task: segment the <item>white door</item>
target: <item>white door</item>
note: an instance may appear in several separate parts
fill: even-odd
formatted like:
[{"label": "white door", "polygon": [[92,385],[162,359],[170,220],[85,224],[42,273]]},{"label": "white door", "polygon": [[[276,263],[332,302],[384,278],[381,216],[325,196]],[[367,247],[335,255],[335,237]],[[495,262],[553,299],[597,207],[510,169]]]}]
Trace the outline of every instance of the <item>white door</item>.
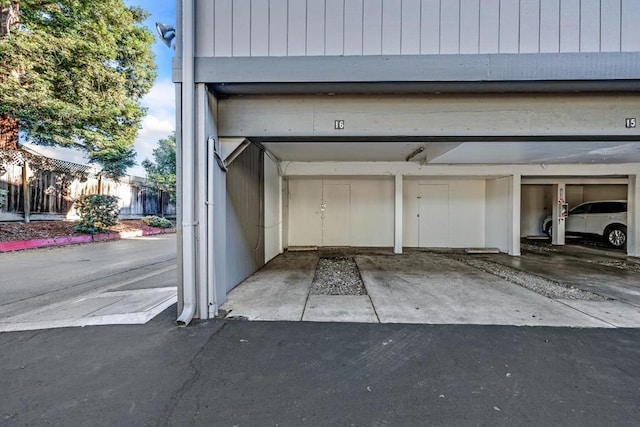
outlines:
[{"label": "white door", "polygon": [[449,247],[449,188],[448,184],[421,184],[419,190],[419,232],[418,247]]},{"label": "white door", "polygon": [[322,246],[322,213],[321,209],[322,193],[322,180],[318,179],[289,180],[289,246]]},{"label": "white door", "polygon": [[349,184],[330,184],[325,182],[323,188],[323,196],[321,208],[322,216],[322,246],[346,246],[350,245],[350,216],[351,212],[350,195],[351,191]]}]

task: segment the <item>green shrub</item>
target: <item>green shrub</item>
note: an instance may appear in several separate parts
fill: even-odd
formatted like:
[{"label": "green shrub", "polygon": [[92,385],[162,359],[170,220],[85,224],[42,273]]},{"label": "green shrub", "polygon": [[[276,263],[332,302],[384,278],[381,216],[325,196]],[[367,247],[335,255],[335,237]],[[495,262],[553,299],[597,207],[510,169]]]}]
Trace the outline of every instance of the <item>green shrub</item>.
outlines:
[{"label": "green shrub", "polygon": [[75,202],[75,206],[81,221],[74,227],[74,231],[89,234],[94,234],[106,231],[111,227],[117,224],[118,220],[119,209],[118,202],[119,198],[115,196],[105,195],[88,195],[79,197]]},{"label": "green shrub", "polygon": [[143,223],[147,225],[147,226],[161,228],[169,228],[173,227],[173,225],[171,221],[165,218],[156,216],[149,216],[142,218]]}]

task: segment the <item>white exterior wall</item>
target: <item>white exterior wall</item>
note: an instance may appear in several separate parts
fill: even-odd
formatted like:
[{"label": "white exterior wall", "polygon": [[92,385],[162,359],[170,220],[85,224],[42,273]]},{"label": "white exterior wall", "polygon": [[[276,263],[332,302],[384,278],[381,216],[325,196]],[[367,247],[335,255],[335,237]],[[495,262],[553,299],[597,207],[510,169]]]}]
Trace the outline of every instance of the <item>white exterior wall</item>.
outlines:
[{"label": "white exterior wall", "polygon": [[278,172],[277,164],[268,156],[264,153],[264,228],[265,250],[265,262],[267,262],[280,253],[280,233],[281,229],[280,210],[281,202],[280,179]]},{"label": "white exterior wall", "polygon": [[[405,177],[403,188],[403,247],[414,247],[425,246],[419,242],[420,228],[420,219],[418,215],[420,208],[420,185],[446,185],[448,189],[448,202],[446,206],[441,200],[439,208],[447,211],[448,220],[446,224],[448,244],[443,246],[458,248],[465,247],[479,247],[484,246],[485,238],[485,181],[476,179],[472,180],[462,179],[458,180],[436,179],[421,179]],[[433,228],[439,225],[433,223]]]},{"label": "white exterior wall", "polygon": [[636,51],[640,49],[640,9],[636,1],[624,0],[502,0],[270,0],[196,0],[196,57],[258,56],[398,55],[566,52],[607,52]]},{"label": "white exterior wall", "polygon": [[491,179],[486,181],[486,196],[485,203],[486,207],[485,222],[485,243],[487,247],[495,247],[504,252],[509,252],[511,207],[510,202],[510,189],[511,177],[502,177],[504,178]]},{"label": "white exterior wall", "polygon": [[374,178],[317,178],[290,178],[288,184],[289,192],[288,197],[289,209],[288,216],[289,220],[288,241],[288,246],[324,246],[322,227],[328,228],[331,224],[323,224],[321,205],[324,199],[322,190],[328,185],[348,185],[350,190],[349,207],[344,209],[349,211],[348,217],[339,220],[348,222],[349,235],[344,245],[364,247],[390,247],[394,246],[395,184],[394,179],[386,177]]}]

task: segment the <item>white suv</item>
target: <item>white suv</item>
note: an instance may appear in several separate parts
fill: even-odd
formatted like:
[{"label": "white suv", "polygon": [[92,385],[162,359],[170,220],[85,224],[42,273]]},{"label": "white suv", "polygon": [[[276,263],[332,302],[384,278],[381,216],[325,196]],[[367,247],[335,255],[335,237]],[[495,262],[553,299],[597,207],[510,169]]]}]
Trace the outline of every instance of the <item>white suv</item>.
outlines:
[{"label": "white suv", "polygon": [[[625,247],[627,236],[627,201],[623,200],[608,200],[606,201],[596,201],[586,202],[579,205],[570,210],[569,215],[566,219],[565,229],[567,234],[576,235],[596,235],[601,236],[611,245],[617,248]],[[543,221],[543,230],[550,238],[552,234],[552,217],[550,216]]]}]

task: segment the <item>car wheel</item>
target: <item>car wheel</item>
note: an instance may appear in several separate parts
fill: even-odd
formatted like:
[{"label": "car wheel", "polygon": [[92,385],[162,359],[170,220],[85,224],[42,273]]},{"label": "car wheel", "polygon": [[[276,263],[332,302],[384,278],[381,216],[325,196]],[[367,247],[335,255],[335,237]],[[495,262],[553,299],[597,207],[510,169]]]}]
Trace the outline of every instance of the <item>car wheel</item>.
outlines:
[{"label": "car wheel", "polygon": [[627,231],[626,226],[616,225],[607,229],[605,234],[605,238],[610,245],[617,248],[625,247],[627,236]]},{"label": "car wheel", "polygon": [[550,222],[549,222],[546,227],[545,230],[545,234],[551,239],[552,239],[552,235],[553,231],[552,223]]}]

